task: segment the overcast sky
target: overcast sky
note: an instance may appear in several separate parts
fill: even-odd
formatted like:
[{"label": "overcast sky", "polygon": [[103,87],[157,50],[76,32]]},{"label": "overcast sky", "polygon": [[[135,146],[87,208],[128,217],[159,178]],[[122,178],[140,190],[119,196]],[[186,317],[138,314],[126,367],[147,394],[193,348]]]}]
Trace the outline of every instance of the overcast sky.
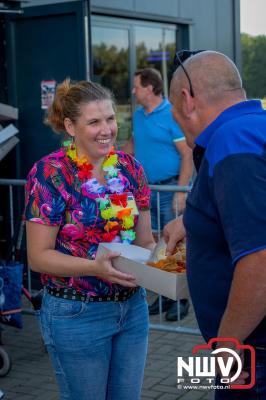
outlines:
[{"label": "overcast sky", "polygon": [[240,8],[241,20],[241,32],[247,33],[251,35],[266,35],[266,0],[240,0],[240,4],[241,10]]}]

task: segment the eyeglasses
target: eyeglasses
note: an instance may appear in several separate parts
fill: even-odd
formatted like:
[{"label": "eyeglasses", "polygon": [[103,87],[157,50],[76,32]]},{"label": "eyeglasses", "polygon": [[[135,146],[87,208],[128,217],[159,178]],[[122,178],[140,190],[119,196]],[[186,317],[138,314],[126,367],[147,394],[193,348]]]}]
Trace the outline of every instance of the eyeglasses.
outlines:
[{"label": "eyeglasses", "polygon": [[186,50],[181,50],[175,54],[174,61],[174,65],[177,67],[181,66],[187,78],[189,83],[190,94],[193,98],[195,96],[191,80],[188,73],[183,64],[187,59],[205,50],[192,51]]}]

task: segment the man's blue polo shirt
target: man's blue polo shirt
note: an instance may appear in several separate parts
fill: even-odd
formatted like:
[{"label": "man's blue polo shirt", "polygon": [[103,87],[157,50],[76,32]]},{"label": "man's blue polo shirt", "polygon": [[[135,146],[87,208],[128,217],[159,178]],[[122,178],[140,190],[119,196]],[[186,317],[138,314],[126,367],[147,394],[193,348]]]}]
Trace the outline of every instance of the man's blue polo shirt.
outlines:
[{"label": "man's blue polo shirt", "polygon": [[171,111],[171,105],[166,98],[152,112],[147,114],[143,107],[139,107],[134,114],[133,119],[133,130],[135,157],[142,165],[146,174],[149,183],[153,183],[171,178],[179,174],[180,168],[180,156],[174,143],[175,141],[185,140],[183,133],[173,118]]},{"label": "man's blue polo shirt", "polygon": [[[188,197],[184,220],[187,233],[188,246],[187,265],[188,281],[195,310],[200,329],[206,341],[217,335],[220,322],[226,307],[234,271],[240,258],[246,255],[266,248],[266,113],[263,109],[260,101],[252,100],[239,103],[225,110],[197,137],[194,155],[201,154],[202,158],[197,177],[192,190]],[[247,343],[266,346],[266,318],[265,318],[247,339]],[[249,318],[249,309],[244,310]],[[196,164],[200,164],[197,158]]]}]

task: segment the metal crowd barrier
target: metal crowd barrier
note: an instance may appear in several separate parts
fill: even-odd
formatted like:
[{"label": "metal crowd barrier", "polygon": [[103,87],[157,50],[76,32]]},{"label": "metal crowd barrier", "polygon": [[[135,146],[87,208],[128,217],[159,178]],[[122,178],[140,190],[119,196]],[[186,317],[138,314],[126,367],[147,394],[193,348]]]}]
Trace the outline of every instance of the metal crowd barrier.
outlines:
[{"label": "metal crowd barrier", "polygon": [[[4,186],[8,188],[9,200],[9,214],[10,236],[10,241],[13,236],[14,238],[16,221],[15,220],[15,213],[14,190],[16,188],[20,188],[20,193],[17,193],[17,198],[18,196],[22,205],[24,206],[25,193],[23,189],[27,180],[13,179],[0,179],[0,186]],[[150,323],[150,328],[153,329],[171,332],[183,333],[192,334],[200,334],[199,329],[195,327],[188,327],[181,325],[180,314],[178,317],[177,322],[163,323],[162,306],[161,296],[159,296],[159,322],[154,323]],[[190,192],[191,187],[187,186],[163,185],[150,185],[151,190],[157,193],[157,209],[160,210],[160,192]],[[31,281],[31,271],[29,267],[27,273],[27,288],[30,293],[32,292]],[[162,232],[161,225],[160,217],[160,213],[158,213],[158,222],[157,220],[158,230],[157,235],[159,240]],[[22,216],[18,214],[18,219]],[[3,198],[2,192],[0,198]]]},{"label": "metal crowd barrier", "polygon": [[[26,180],[18,179],[0,179],[0,187],[2,186],[7,189],[7,193],[1,190],[1,195],[0,197],[3,209],[5,208],[6,199],[8,203],[8,211],[5,213],[8,219],[9,229],[9,233],[7,238],[5,238],[7,247],[13,242],[15,235],[16,237],[16,242],[13,243],[12,254],[12,258],[14,259],[16,251],[16,247],[19,241],[19,247],[21,246],[22,238],[23,237],[24,223],[22,220],[22,213],[24,208],[25,198],[25,188]],[[30,294],[32,290],[31,283],[31,272],[29,268],[27,268],[27,288]],[[8,197],[8,201],[5,197],[6,193]],[[1,212],[5,211],[1,209]],[[17,193],[14,191],[17,190]],[[18,232],[15,231],[18,230]]]},{"label": "metal crowd barrier", "polygon": [[[152,329],[171,332],[182,333],[190,334],[195,335],[200,335],[200,331],[197,327],[193,327],[184,326],[180,318],[179,299],[177,302],[177,319],[176,323],[172,322],[164,323],[163,321],[162,304],[162,296],[159,296],[159,318],[158,316],[159,321],[155,323],[150,323],[150,329]],[[165,192],[175,192],[173,193],[183,192],[187,193],[191,190],[191,186],[166,185],[149,185],[152,192],[156,192],[157,202],[157,210],[160,210],[160,193]],[[160,211],[157,214],[157,225],[158,229],[156,233],[158,240],[159,240],[162,234],[162,230],[160,218]],[[178,210],[176,210],[176,217],[178,213]],[[190,306],[191,311],[192,303]],[[171,204],[168,206],[171,207]],[[189,298],[190,303],[191,301]]]}]

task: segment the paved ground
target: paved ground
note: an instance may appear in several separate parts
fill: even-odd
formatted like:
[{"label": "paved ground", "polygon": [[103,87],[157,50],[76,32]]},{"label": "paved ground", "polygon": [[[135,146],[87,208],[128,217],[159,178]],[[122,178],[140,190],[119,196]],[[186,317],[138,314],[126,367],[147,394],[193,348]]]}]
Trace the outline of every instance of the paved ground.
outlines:
[{"label": "paved ground", "polygon": [[[4,400],[58,400],[59,398],[56,385],[50,365],[48,357],[42,344],[38,327],[35,317],[31,315],[24,315],[24,326],[23,330],[19,330],[7,327],[2,335],[5,348],[9,351],[13,362],[13,366],[8,376],[0,379],[0,387],[5,393]],[[191,350],[194,345],[203,343],[200,336],[154,330],[150,330],[149,350],[145,373],[145,377],[142,394],[142,400],[174,400],[178,399],[187,400],[210,400],[214,397],[212,392],[197,390],[178,390],[176,387],[176,356],[187,356],[191,355]],[[182,322],[182,326],[192,327],[196,327],[193,311],[191,309],[189,314]],[[153,317],[151,322],[154,323],[158,322],[158,317]],[[175,323],[168,323],[169,328],[177,325]]]}]

